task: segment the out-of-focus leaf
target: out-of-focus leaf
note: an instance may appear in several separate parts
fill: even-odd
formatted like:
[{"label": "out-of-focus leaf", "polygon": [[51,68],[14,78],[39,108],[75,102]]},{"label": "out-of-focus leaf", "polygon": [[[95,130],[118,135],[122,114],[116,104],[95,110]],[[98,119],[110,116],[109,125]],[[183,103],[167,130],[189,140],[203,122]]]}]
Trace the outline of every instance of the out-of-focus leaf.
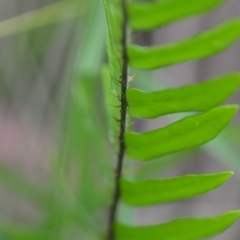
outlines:
[{"label": "out-of-focus leaf", "polygon": [[6,221],[1,219],[0,222],[0,239],[3,240],[40,240],[44,239],[48,240],[52,239],[51,232],[51,231],[45,229],[45,230],[40,227],[33,227],[17,226],[17,225]]},{"label": "out-of-focus leaf", "polygon": [[240,84],[240,74],[229,74],[210,81],[206,81],[199,84],[190,85],[179,88],[173,88],[160,91],[152,92],[144,92],[137,89],[130,89],[127,91],[127,95],[129,111],[130,115],[141,118],[154,118],[168,114],[173,113],[193,111],[205,111],[215,107],[220,104],[233,94],[236,91]]},{"label": "out-of-focus leaf", "polygon": [[146,2],[133,2],[129,4],[128,8],[129,20],[131,28],[138,30],[149,30],[177,20],[196,15],[197,14],[203,13],[211,9],[217,5],[218,5],[226,0],[200,0],[202,1],[196,0],[164,0],[166,1]]},{"label": "out-of-focus leaf", "polygon": [[0,22],[0,38],[12,35],[17,33],[24,32],[34,29],[46,26],[64,21],[78,17],[82,16],[86,12],[86,8],[84,4],[79,4],[79,1],[75,0],[61,1],[39,9],[29,12],[23,14]]},{"label": "out-of-focus leaf", "polygon": [[225,138],[231,142],[236,142],[234,143],[239,144],[240,142],[240,125],[233,124],[231,125],[227,128],[224,130],[223,135]]},{"label": "out-of-focus leaf", "polygon": [[159,174],[166,171],[173,166],[176,167],[180,164],[189,160],[189,158],[194,156],[194,151],[183,151],[185,152],[181,152],[174,154],[168,155],[155,160],[156,161],[140,162],[134,162],[133,166],[129,169],[125,171],[124,175],[127,176],[131,176],[133,180],[139,181],[140,179],[140,181],[151,178],[154,176],[159,176]]},{"label": "out-of-focus leaf", "polygon": [[200,114],[198,114],[182,119],[167,126],[166,127],[144,133],[138,133],[128,132],[125,134],[126,146],[127,146],[126,153],[128,157],[138,160],[144,161],[153,159],[162,156],[176,152],[188,149],[199,146],[215,138],[219,133],[231,120],[236,113],[238,108],[238,107],[233,105],[231,106],[227,106],[219,107],[212,109],[207,112]]},{"label": "out-of-focus leaf", "polygon": [[[75,81],[72,86],[71,96],[68,108],[66,124],[66,136],[64,146],[64,154],[61,153],[62,169],[69,174],[73,165],[76,170],[75,177],[77,183],[77,187],[76,191],[79,196],[79,204],[83,205],[82,207],[87,209],[87,211],[93,211],[99,207],[103,202],[108,200],[106,197],[106,192],[111,184],[111,170],[109,166],[110,162],[108,153],[106,149],[105,134],[103,128],[103,121],[99,120],[98,106],[97,105],[99,101],[97,93],[97,86],[99,86],[99,75],[101,72],[101,65],[103,60],[105,45],[105,34],[106,36],[104,9],[100,0],[99,2],[92,0],[88,2],[88,14],[85,21],[82,39],[82,43],[79,47],[79,54],[76,62],[75,77]],[[96,139],[96,147],[92,148],[92,139]]]},{"label": "out-of-focus leaf", "polygon": [[121,180],[121,197],[123,202],[135,206],[142,206],[161,203],[176,201],[189,198],[203,194],[220,186],[224,183],[231,177],[233,173],[229,172],[223,172],[221,173],[206,174],[196,175],[186,175],[178,177],[165,179],[148,180],[144,181],[139,181],[135,182],[124,179]]},{"label": "out-of-focus leaf", "polygon": [[190,38],[177,43],[170,44],[162,46],[152,47],[144,47],[133,45],[128,46],[129,63],[132,68],[147,69],[154,69],[170,65],[193,60],[204,58],[216,54],[221,51],[225,49],[231,45],[239,38],[240,34],[240,19],[237,18],[229,21],[215,28],[204,33]]},{"label": "out-of-focus leaf", "polygon": [[220,233],[228,228],[239,218],[240,212],[238,211],[232,211],[215,217],[207,218],[194,218],[178,219],[165,223],[157,225],[137,227],[127,226],[119,224],[120,223],[116,224],[116,240],[144,240],[149,239],[153,240],[157,239],[170,240],[187,240],[200,239],[210,237]]},{"label": "out-of-focus leaf", "polygon": [[35,204],[41,207],[50,207],[49,205],[51,202],[51,195],[45,190],[38,186],[36,186],[23,176],[22,176],[7,168],[2,166],[0,166],[0,183],[1,185],[6,187],[10,190],[16,193]]},{"label": "out-of-focus leaf", "polygon": [[[62,205],[58,206],[54,205],[50,216],[48,222],[51,227],[58,229],[58,235],[51,239],[57,239],[63,231],[65,232],[64,226],[70,222],[77,222],[81,227],[78,231],[85,231],[92,236],[98,234],[101,227],[96,220],[96,211],[107,204],[109,191],[111,183],[112,171],[111,173],[109,153],[106,144],[101,111],[99,111],[99,84],[99,76],[104,55],[106,29],[104,11],[101,1],[90,0],[86,0],[88,13],[84,19],[84,26],[79,22],[77,26],[82,27],[81,44],[73,49],[75,57],[77,55],[74,66],[71,70],[74,73],[69,75],[75,80],[71,86],[71,91],[65,110],[62,114],[62,119],[63,141],[58,150],[54,168],[56,181],[55,191],[57,196],[56,201],[61,200]],[[92,140],[95,139],[96,146],[92,148]],[[69,90],[69,79],[67,78],[68,85],[65,87]],[[76,1],[81,5],[82,1]]]},{"label": "out-of-focus leaf", "polygon": [[240,163],[239,154],[237,150],[233,147],[231,142],[228,141],[225,136],[221,134],[219,137],[210,142],[204,146],[203,145],[203,150],[225,165],[227,167],[231,167],[229,168],[234,169],[236,176],[240,177]]}]

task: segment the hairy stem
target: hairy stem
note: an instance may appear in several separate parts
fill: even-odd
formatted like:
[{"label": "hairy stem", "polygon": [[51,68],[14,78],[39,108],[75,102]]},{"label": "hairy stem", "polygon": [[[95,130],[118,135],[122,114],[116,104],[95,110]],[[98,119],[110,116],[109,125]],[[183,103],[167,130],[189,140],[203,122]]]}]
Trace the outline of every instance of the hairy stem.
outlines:
[{"label": "hairy stem", "polygon": [[117,165],[115,179],[115,186],[113,198],[109,216],[109,223],[107,236],[107,240],[114,240],[115,238],[114,225],[116,218],[118,204],[120,197],[121,193],[120,188],[120,180],[122,173],[123,164],[125,152],[125,146],[124,135],[126,127],[127,109],[127,104],[126,93],[128,81],[128,67],[127,44],[127,19],[126,4],[126,0],[121,0],[123,17],[122,28],[122,37],[121,41],[122,49],[122,58],[123,64],[122,62],[121,79],[121,97],[120,120],[119,143],[119,150],[117,160]]}]

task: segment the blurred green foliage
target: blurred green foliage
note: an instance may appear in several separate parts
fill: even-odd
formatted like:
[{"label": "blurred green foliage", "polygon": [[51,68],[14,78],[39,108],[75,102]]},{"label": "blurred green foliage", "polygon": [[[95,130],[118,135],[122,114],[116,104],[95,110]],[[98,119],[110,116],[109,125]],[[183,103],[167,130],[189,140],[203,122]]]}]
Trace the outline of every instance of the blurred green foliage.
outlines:
[{"label": "blurred green foliage", "polygon": [[[6,240],[79,239],[95,240],[102,238],[106,225],[104,219],[110,199],[113,179],[112,166],[114,162],[113,151],[107,139],[107,118],[105,113],[101,78],[102,72],[102,66],[105,61],[105,48],[106,26],[103,5],[99,0],[66,0],[59,1],[0,22],[0,38],[14,37],[24,45],[26,39],[21,34],[27,35],[28,45],[31,49],[34,61],[41,65],[50,48],[58,41],[57,29],[66,22],[71,21],[73,30],[69,42],[69,52],[64,60],[64,66],[61,70],[61,74],[65,80],[62,89],[62,93],[59,105],[61,105],[61,114],[56,129],[56,137],[57,147],[53,152],[50,161],[50,181],[46,186],[42,187],[30,182],[28,178],[0,164],[0,183],[8,189],[14,192],[33,204],[43,213],[44,218],[28,226],[18,224],[7,220],[0,216],[0,239]],[[220,138],[201,148],[208,153],[213,155],[224,164],[235,168],[236,173],[240,176],[240,165],[237,151],[233,148],[232,143],[239,142],[239,137],[231,137],[235,131],[239,131],[239,125],[229,126]],[[150,163],[143,168],[141,164],[136,168],[130,166],[127,170],[130,176],[136,179],[143,179],[147,176],[151,176],[171,165],[185,160],[195,152],[186,152],[188,153],[174,155],[163,160]],[[18,50],[16,54],[16,60],[19,64],[17,71],[21,72],[21,68],[25,63],[22,51]],[[146,82],[139,79],[138,86],[142,85],[146,88],[161,88],[160,84]],[[2,93],[10,96],[12,89],[6,85],[1,75]]]}]

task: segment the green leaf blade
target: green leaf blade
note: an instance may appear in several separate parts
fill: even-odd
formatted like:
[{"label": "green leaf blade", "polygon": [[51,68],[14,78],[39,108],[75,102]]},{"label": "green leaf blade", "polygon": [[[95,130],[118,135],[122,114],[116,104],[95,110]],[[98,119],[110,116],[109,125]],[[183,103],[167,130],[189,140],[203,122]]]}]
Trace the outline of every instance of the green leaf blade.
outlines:
[{"label": "green leaf blade", "polygon": [[157,225],[139,227],[127,226],[119,224],[120,223],[116,224],[116,240],[144,240],[149,239],[153,240],[157,239],[172,240],[193,240],[205,238],[213,236],[222,232],[231,226],[239,217],[240,211],[233,211],[231,212],[225,213],[216,217],[206,218],[194,218],[176,219],[172,221],[165,223]]},{"label": "green leaf blade", "polygon": [[150,30],[172,22],[178,20],[188,17],[194,16],[194,15],[203,13],[210,10],[220,4],[226,0],[200,0],[202,1],[196,0],[169,0],[167,1],[163,1],[147,3],[137,2],[130,3],[128,7],[128,11],[130,24],[131,28],[138,30]]},{"label": "green leaf blade", "polygon": [[174,113],[194,111],[206,111],[212,108],[217,106],[222,103],[234,93],[238,88],[240,84],[240,74],[236,73],[232,73],[234,74],[229,74],[207,81],[197,84],[184,86],[180,88],[174,88],[148,93],[150,92],[144,92],[137,89],[129,89],[127,92],[128,106],[128,110],[130,115],[135,117],[151,119],[168,114]]},{"label": "green leaf blade", "polygon": [[216,137],[225,126],[229,123],[236,113],[239,106],[231,105],[229,106],[225,106],[212,109],[207,112],[186,117],[163,128],[158,129],[143,133],[125,132],[126,149],[126,153],[128,157],[134,159],[142,161],[152,160],[152,159],[173,153],[193,148],[204,144],[210,141]]},{"label": "green leaf blade", "polygon": [[236,18],[225,23],[211,30],[207,31],[202,34],[194,36],[190,38],[177,43],[169,44],[164,46],[150,47],[144,47],[133,45],[128,46],[129,65],[133,68],[144,69],[148,70],[155,69],[166,66],[199,59],[205,58],[221,52],[235,42],[240,36],[240,19]]},{"label": "green leaf blade", "polygon": [[134,206],[147,206],[147,205],[163,203],[181,200],[189,198],[200,195],[219,187],[227,181],[233,174],[232,172],[224,172],[220,173],[207,174],[191,175],[185,175],[183,176],[165,179],[159,179],[143,181],[139,181],[135,182],[122,179],[121,184],[121,193],[122,201],[127,204]]}]

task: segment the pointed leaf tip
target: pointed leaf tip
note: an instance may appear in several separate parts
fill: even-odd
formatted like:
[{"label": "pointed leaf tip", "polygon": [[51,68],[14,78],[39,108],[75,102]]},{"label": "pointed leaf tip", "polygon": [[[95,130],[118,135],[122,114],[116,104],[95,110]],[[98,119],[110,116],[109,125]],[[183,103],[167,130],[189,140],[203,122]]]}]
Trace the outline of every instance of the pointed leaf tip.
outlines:
[{"label": "pointed leaf tip", "polygon": [[232,176],[232,172],[223,172],[219,173],[204,174],[192,175],[185,175],[177,177],[164,179],[158,179],[143,181],[137,181],[135,182],[124,179],[121,180],[122,197],[122,201],[127,204],[134,206],[144,206],[181,200],[194,197],[215,189],[219,187],[225,183]]},{"label": "pointed leaf tip", "polygon": [[128,46],[129,65],[133,68],[144,69],[149,70],[180,63],[204,58],[212,56],[222,51],[227,48],[240,38],[240,19],[236,18],[228,21],[217,27],[213,29],[206,31],[203,33],[177,43],[168,44],[163,46],[149,47],[144,47],[133,45]]},{"label": "pointed leaf tip", "polygon": [[142,240],[151,239],[178,240],[186,240],[201,239],[211,237],[220,233],[227,229],[238,219],[240,215],[240,210],[225,213],[215,217],[201,218],[187,218],[177,219],[161,224],[157,225],[143,226],[129,226],[123,225],[119,223],[116,224],[116,232],[117,240]]},{"label": "pointed leaf tip", "polygon": [[238,109],[238,105],[228,105],[214,108],[206,112],[187,117],[184,118],[165,127],[147,132],[143,133],[125,132],[126,152],[127,156],[133,159],[145,161],[173,153],[193,148],[204,144],[214,139],[229,123],[232,119],[236,113]]},{"label": "pointed leaf tip", "polygon": [[213,79],[196,84],[187,85],[182,87],[176,88],[170,88],[165,90],[150,92],[144,92],[140,90],[132,88],[128,89],[127,93],[128,107],[129,114],[132,116],[142,118],[154,118],[168,114],[174,113],[196,111],[202,112],[210,109],[219,105],[229,98],[235,91],[239,89],[240,83],[240,73],[232,73],[223,76],[217,77]]}]

